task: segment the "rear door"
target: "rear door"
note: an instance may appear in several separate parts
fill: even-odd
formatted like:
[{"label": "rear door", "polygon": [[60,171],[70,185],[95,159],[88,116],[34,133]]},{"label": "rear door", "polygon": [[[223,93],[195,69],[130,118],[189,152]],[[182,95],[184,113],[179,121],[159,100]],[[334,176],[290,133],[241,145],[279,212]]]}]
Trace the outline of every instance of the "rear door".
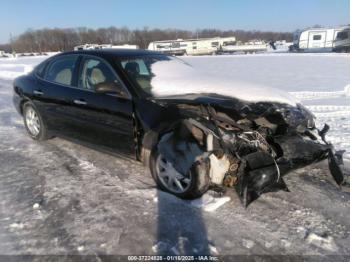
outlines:
[{"label": "rear door", "polygon": [[50,129],[59,133],[61,132],[68,131],[69,127],[70,119],[69,117],[71,108],[71,97],[76,90],[77,80],[77,72],[79,65],[80,56],[75,54],[76,55],[61,55],[52,59],[46,67],[45,71],[41,75],[37,75],[37,82],[33,92],[33,100],[46,122]]},{"label": "rear door", "polygon": [[308,48],[324,48],[326,43],[326,31],[318,31],[314,32],[310,32],[309,34],[309,37]]},{"label": "rear door", "polygon": [[[78,82],[77,89],[80,92],[75,92],[71,98],[72,100],[73,108],[71,111],[72,117],[77,124],[78,136],[89,141],[112,148],[122,153],[130,154],[134,154],[133,117],[133,106],[130,94],[114,70],[107,61],[99,57],[88,55],[84,55],[81,60],[80,67],[77,78]],[[114,84],[121,90],[116,90],[109,92],[96,92],[96,86],[109,83]]]}]

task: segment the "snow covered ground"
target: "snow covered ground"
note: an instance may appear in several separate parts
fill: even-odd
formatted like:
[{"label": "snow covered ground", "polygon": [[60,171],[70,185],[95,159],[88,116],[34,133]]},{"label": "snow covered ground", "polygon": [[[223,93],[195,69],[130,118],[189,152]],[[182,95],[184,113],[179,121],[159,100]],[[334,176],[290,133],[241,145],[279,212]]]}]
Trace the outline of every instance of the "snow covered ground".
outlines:
[{"label": "snow covered ground", "polygon": [[[175,254],[197,254],[210,253],[214,255],[247,255],[251,254],[268,255],[333,255],[332,260],[345,260],[350,254],[350,194],[338,190],[323,163],[293,172],[285,178],[291,193],[279,192],[265,194],[246,209],[242,207],[235,193],[229,190],[224,197],[219,198],[211,191],[200,200],[185,201],[157,190],[147,170],[139,163],[94,145],[78,143],[71,140],[57,138],[41,143],[32,141],[26,134],[20,117],[12,106],[12,78],[27,72],[46,57],[32,57],[13,59],[0,59],[0,254]],[[345,87],[350,84],[350,56],[337,54],[264,54],[254,55],[199,57],[185,57],[184,59],[194,65],[222,75],[233,75],[239,80],[270,86],[291,92],[313,110],[320,123],[327,122],[331,127],[329,139],[339,148],[350,150],[350,98]]]}]

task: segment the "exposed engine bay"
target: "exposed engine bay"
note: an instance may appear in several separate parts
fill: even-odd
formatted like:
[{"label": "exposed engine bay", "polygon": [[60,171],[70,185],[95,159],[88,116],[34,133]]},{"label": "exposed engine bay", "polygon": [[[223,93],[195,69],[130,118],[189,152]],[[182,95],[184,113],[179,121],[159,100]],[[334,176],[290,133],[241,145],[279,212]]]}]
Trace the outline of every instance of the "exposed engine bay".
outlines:
[{"label": "exposed engine bay", "polygon": [[331,173],[336,182],[340,187],[346,184],[342,168],[343,162],[342,157],[343,151],[335,151],[332,145],[326,141],[325,136],[329,128],[326,124],[322,130],[318,130],[315,126],[314,117],[307,109],[300,105],[296,107],[269,103],[263,103],[245,104],[237,101],[229,106],[229,111],[223,102],[222,106],[184,103],[174,105],[160,102],[173,112],[175,106],[178,120],[173,122],[171,126],[158,133],[159,139],[157,146],[158,151],[168,160],[179,173],[185,174],[194,168],[203,175],[209,177],[212,186],[220,189],[234,188],[241,200],[243,205],[247,206],[263,193],[280,190],[289,191],[282,177],[290,171],[328,158]]}]

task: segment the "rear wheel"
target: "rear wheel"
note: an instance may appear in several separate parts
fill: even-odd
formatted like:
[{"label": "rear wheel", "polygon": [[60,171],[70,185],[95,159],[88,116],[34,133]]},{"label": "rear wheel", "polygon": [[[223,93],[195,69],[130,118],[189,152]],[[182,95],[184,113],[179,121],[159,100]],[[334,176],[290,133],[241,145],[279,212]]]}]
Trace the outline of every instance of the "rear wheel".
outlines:
[{"label": "rear wheel", "polygon": [[205,167],[206,163],[199,164],[195,163],[186,175],[180,174],[167,159],[163,156],[155,149],[151,156],[151,160],[150,167],[152,175],[158,186],[163,190],[173,194],[181,198],[188,199],[193,199],[197,198],[201,196],[208,190],[209,186],[209,181],[208,168]]},{"label": "rear wheel", "polygon": [[46,140],[49,138],[46,127],[45,126],[41,116],[37,109],[29,102],[28,102],[23,105],[23,117],[25,126],[28,133],[32,139],[43,141],[41,140]]}]

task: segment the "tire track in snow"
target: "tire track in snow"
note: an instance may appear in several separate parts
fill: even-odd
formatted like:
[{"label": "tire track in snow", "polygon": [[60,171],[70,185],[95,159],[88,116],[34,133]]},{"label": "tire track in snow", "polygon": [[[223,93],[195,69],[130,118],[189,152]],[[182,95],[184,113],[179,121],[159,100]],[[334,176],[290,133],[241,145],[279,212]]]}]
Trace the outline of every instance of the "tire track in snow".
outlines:
[{"label": "tire track in snow", "polygon": [[304,91],[292,92],[288,92],[297,98],[304,101],[306,100],[325,99],[329,98],[346,97],[350,97],[350,84],[346,86],[345,85],[344,90],[338,91]]}]

